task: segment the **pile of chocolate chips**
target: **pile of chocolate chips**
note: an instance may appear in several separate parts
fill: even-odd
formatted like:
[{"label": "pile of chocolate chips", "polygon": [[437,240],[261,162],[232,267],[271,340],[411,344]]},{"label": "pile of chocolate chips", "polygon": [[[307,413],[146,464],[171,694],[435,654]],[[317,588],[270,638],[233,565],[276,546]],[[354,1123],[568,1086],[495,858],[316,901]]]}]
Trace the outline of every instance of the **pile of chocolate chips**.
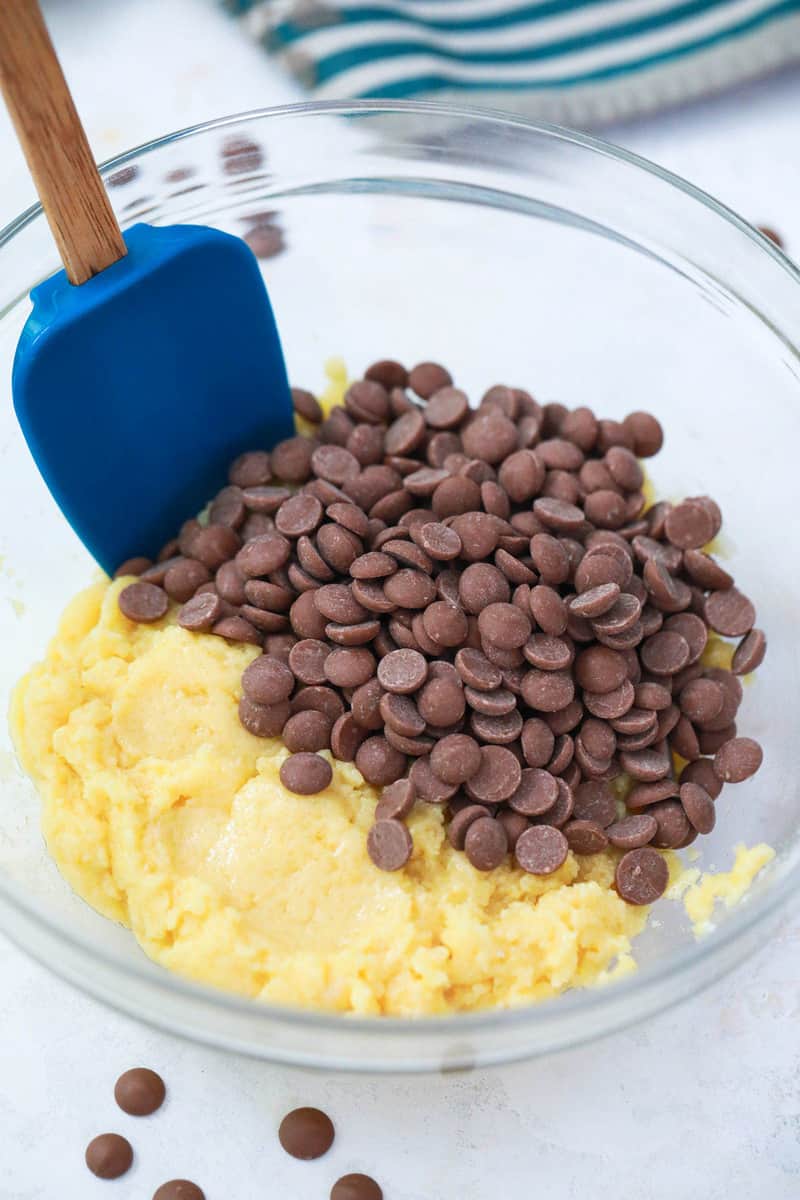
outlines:
[{"label": "pile of chocolate chips", "polygon": [[[405,819],[417,802],[446,806],[449,840],[479,870],[495,869],[511,852],[521,869],[542,876],[560,868],[570,849],[585,856],[612,845],[626,851],[617,868],[617,890],[631,903],[650,903],[667,884],[667,865],[654,848],[681,848],[712,828],[721,785],[750,777],[763,757],[757,742],[735,736],[742,676],[760,664],[766,645],[751,602],[734,586],[732,576],[702,549],[721,529],[720,508],[706,496],[646,508],[640,460],[661,448],[662,428],[652,415],[635,411],[622,422],[598,419],[590,409],[540,404],[522,389],[494,385],[475,410],[442,365],[424,362],[410,371],[387,359],[373,364],[326,419],[310,392],[294,390],[295,408],[317,431],[242,455],[230,466],[230,483],[213,499],[207,525],[189,519],[155,564],[135,559],[119,569],[141,575],[119,595],[120,609],[134,621],[158,621],[177,600],[181,626],[264,647],[243,674],[240,718],[257,737],[281,736],[292,754],[280,769],[284,787],[304,796],[324,790],[333,773],[321,750],[355,764],[368,782],[383,789],[367,851],[378,868],[399,870],[413,853]],[[740,641],[730,671],[701,664],[710,631]],[[621,820],[611,782],[623,772],[634,782]],[[688,762],[676,779],[672,751]]]}]

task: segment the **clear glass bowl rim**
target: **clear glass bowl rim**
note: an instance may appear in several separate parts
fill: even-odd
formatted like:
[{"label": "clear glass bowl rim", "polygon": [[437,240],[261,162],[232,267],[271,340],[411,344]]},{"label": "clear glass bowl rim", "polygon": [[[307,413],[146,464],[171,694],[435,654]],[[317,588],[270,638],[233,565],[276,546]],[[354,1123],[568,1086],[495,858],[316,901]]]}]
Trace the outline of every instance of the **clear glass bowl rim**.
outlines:
[{"label": "clear glass bowl rim", "polygon": [[[658,981],[684,979],[701,964],[706,968],[700,979],[679,990],[683,999],[732,969],[741,959],[726,953],[758,926],[767,924],[800,888],[800,863],[774,882],[762,897],[753,898],[710,934],[666,959],[606,987],[574,991],[538,1003],[510,1009],[491,1009],[445,1016],[407,1017],[362,1017],[262,1003],[193,982],[165,970],[160,973],[99,951],[23,897],[0,876],[0,911],[18,910],[24,921],[68,943],[80,956],[102,962],[104,966],[148,988],[184,996],[257,1021],[261,1009],[266,1019],[333,1033],[344,1030],[378,1039],[385,1033],[463,1035],[536,1024],[543,1026],[560,1023],[569,1007],[571,1022],[587,1011],[595,1017],[594,1032],[570,1039],[572,1046],[620,1026],[626,998],[649,990],[650,1000],[635,1018],[639,1021],[674,1002],[675,989],[665,989],[665,1000],[657,1001]],[[676,174],[632,152],[604,140],[549,123],[532,121],[498,109],[434,102],[366,100],[311,102],[259,108],[198,123],[149,141],[105,161],[100,168],[105,176],[153,151],[211,132],[265,119],[397,115],[455,117],[487,127],[514,128],[626,164],[659,180],[666,188],[678,190],[732,226],[775,260],[800,288],[800,270],[770,239],[717,199]],[[0,250],[43,212],[36,202],[0,231]],[[40,960],[58,975],[58,962]],[[602,1011],[607,1009],[607,1020],[596,1021]],[[720,963],[718,971],[711,968],[715,959]],[[91,992],[91,984],[77,985]],[[3,930],[15,942],[13,931]],[[556,1046],[567,1044],[559,1037]],[[20,947],[37,957],[27,946]]]}]

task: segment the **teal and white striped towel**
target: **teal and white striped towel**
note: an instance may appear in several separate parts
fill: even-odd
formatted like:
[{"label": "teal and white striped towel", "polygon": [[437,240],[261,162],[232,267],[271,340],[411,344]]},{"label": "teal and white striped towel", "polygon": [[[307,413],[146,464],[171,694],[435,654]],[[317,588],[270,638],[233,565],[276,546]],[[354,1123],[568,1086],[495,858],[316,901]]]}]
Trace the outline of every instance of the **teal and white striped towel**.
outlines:
[{"label": "teal and white striped towel", "polygon": [[800,0],[452,0],[223,0],[258,41],[283,60],[316,99],[385,98],[456,98],[525,111],[541,118],[576,124],[598,124],[710,93],[800,59]]}]

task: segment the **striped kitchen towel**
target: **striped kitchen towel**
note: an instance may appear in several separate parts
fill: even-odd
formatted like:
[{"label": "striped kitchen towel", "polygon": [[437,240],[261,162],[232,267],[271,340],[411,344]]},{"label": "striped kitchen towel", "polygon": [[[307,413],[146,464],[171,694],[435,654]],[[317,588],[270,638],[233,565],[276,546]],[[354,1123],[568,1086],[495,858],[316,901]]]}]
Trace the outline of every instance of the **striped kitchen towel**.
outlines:
[{"label": "striped kitchen towel", "polygon": [[761,75],[800,58],[800,0],[447,0],[222,0],[259,42],[281,58],[315,99],[388,98],[460,99],[524,111],[537,117],[574,124],[594,125],[697,97]]}]

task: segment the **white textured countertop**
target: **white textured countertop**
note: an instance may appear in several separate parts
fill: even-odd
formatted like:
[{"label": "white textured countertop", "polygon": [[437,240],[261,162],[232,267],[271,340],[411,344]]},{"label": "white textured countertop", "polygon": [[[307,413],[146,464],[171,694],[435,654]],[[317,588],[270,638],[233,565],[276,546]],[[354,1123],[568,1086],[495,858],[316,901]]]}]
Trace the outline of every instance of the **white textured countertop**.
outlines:
[{"label": "white textured countertop", "polygon": [[[364,1170],[381,1180],[387,1200],[614,1200],[624,1196],[642,1200],[790,1200],[800,1193],[800,914],[793,913],[780,936],[746,966],[690,1003],[620,1035],[537,1062],[465,1075],[415,1078],[334,1077],[279,1068],[184,1043],[109,1011],[66,986],[0,937],[0,1200],[148,1200],[159,1182],[188,1176],[203,1186],[208,1200],[325,1200],[334,1179],[347,1171]],[[207,0],[51,0],[47,15],[99,159],[160,133],[220,114],[297,98],[293,89]],[[609,136],[687,177],[757,222],[770,223],[800,252],[800,70],[707,103],[612,131]],[[331,1113],[339,1132],[333,1152],[317,1163],[299,1164],[282,1153],[274,1135],[282,1113],[299,1104],[316,1104]],[[161,1071],[169,1087],[169,1102],[156,1118],[139,1122],[118,1112],[111,1093],[117,1073],[139,1063]],[[109,1128],[129,1135],[138,1153],[134,1170],[115,1184],[91,1178],[82,1163],[86,1141]],[[33,200],[33,191],[4,113],[0,113],[0,226]]]}]

